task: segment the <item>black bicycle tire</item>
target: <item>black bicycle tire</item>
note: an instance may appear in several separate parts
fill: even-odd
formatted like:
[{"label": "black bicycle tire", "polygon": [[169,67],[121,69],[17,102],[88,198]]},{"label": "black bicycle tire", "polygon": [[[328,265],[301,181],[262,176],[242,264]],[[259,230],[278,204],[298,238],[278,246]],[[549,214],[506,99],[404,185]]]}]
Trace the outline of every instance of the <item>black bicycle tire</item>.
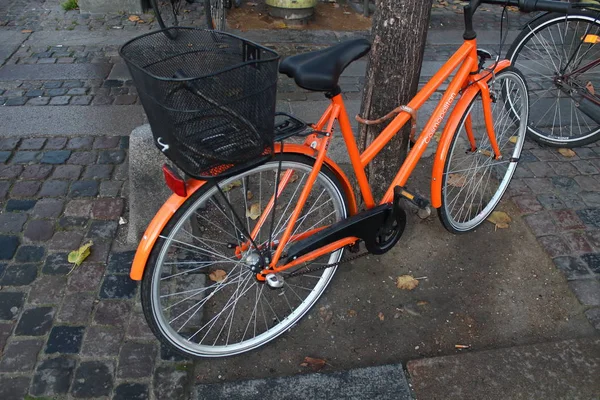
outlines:
[{"label": "black bicycle tire", "polygon": [[[600,30],[600,15],[596,12],[581,10],[577,10],[567,15],[559,13],[548,13],[534,20],[526,25],[512,43],[506,55],[506,59],[510,60],[514,66],[514,59],[518,59],[518,55],[528,42],[526,38],[534,33],[541,31],[548,26],[552,26],[556,23],[545,25],[548,21],[559,18],[564,19],[568,19],[580,17],[592,18],[597,19],[595,23]],[[539,143],[552,147],[565,147],[569,148],[580,147],[600,140],[600,125],[595,132],[579,140],[562,141],[534,132],[532,127],[528,126],[529,137]],[[542,25],[544,25],[541,29],[537,29]],[[525,76],[526,84],[527,80]]]},{"label": "black bicycle tire", "polygon": [[[159,7],[157,2],[161,0],[150,0],[150,2],[151,6],[154,11],[156,19],[159,25],[164,31],[164,33],[168,38],[173,40],[177,38],[177,31],[171,30],[166,29],[171,27],[167,26],[164,21],[160,13]],[[177,24],[173,26],[178,26]]]},{"label": "black bicycle tire", "polygon": [[[152,292],[152,275],[165,240],[159,237],[153,246],[144,271],[140,287],[140,294],[143,312],[148,325],[161,344],[179,354],[189,357],[191,355],[173,345],[168,339],[162,336],[160,329],[153,315],[151,302]],[[162,230],[160,236],[166,238],[182,216],[206,191],[210,189],[212,185],[209,184],[199,189],[178,208]],[[327,176],[337,188],[341,196],[347,217],[350,216],[348,198],[337,176],[325,163],[321,168],[321,172]],[[279,153],[274,156],[274,161],[281,159],[284,161],[294,161],[311,165],[316,162],[313,158],[303,155],[292,153]],[[327,285],[328,287],[335,278],[335,273]],[[309,309],[314,307],[318,300]],[[259,347],[264,345],[267,343],[262,343]],[[327,286],[322,293],[326,292]],[[297,322],[301,321],[303,316]]]}]

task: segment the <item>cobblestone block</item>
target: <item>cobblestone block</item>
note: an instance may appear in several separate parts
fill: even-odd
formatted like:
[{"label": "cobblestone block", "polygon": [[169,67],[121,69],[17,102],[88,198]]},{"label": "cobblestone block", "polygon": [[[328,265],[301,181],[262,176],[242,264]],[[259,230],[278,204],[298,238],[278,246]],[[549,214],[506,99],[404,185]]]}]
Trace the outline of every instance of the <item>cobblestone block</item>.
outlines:
[{"label": "cobblestone block", "polygon": [[586,264],[591,271],[597,274],[600,274],[600,253],[588,253],[590,254],[585,254],[581,256],[582,259]]},{"label": "cobblestone block", "polygon": [[556,175],[565,176],[575,176],[579,174],[579,170],[569,163],[567,162],[549,162],[548,164],[555,173]]},{"label": "cobblestone block", "polygon": [[70,64],[74,63],[75,59],[76,58],[70,57],[59,57],[61,58],[57,58],[57,64]]},{"label": "cobblestone block", "polygon": [[111,96],[101,95],[97,95],[96,97],[95,95],[92,101],[92,105],[111,105],[115,99]]},{"label": "cobblestone block", "polygon": [[91,149],[91,148],[93,141],[93,137],[76,137],[69,139],[67,146],[68,149],[80,150],[84,150]]},{"label": "cobblestone block", "polygon": [[8,199],[6,206],[6,212],[25,212],[31,210],[36,204],[36,200],[28,200],[12,199]]},{"label": "cobblestone block", "polygon": [[93,146],[94,149],[110,149],[115,148],[119,145],[120,137],[118,136],[99,136],[95,138]]},{"label": "cobblestone block", "polygon": [[79,165],[58,165],[55,169],[52,175],[51,179],[60,179],[77,180],[80,176],[83,167]]},{"label": "cobblestone block", "polygon": [[539,236],[557,233],[557,228],[553,222],[549,215],[543,214],[534,214],[525,216],[524,219],[527,224],[535,235]]},{"label": "cobblestone block", "polygon": [[43,274],[62,275],[69,273],[72,268],[72,264],[69,264],[67,258],[67,253],[50,253],[47,257],[42,270]]},{"label": "cobblestone block", "polygon": [[51,327],[54,314],[54,311],[52,307],[39,307],[25,310],[18,323],[15,330],[15,335],[30,336],[42,336],[47,334]]},{"label": "cobblestone block", "polygon": [[568,283],[571,289],[576,295],[581,304],[585,306],[600,306],[600,283],[598,280],[590,279],[581,279],[583,280],[572,281]]},{"label": "cobblestone block", "polygon": [[111,241],[98,239],[94,241],[94,245],[91,253],[86,260],[89,262],[100,263],[106,263],[108,258],[109,252],[110,254]]},{"label": "cobblestone block", "polygon": [[38,354],[42,348],[43,342],[40,340],[34,339],[36,340],[15,340],[9,343],[4,352],[0,364],[0,372],[6,372],[10,373],[19,372],[27,372],[32,371],[36,363]]},{"label": "cobblestone block", "polygon": [[585,191],[600,191],[600,182],[596,177],[590,176],[575,176],[574,178],[575,180],[581,188]]},{"label": "cobblestone block", "polygon": [[54,326],[51,331],[48,340],[45,352],[48,354],[58,353],[67,354],[74,354],[79,353],[81,346],[85,329],[83,326]]},{"label": "cobblestone block", "polygon": [[63,230],[81,230],[87,226],[88,220],[87,218],[82,217],[62,216],[58,221],[58,229]]},{"label": "cobblestone block", "polygon": [[548,163],[543,161],[538,161],[540,162],[532,162],[526,163],[527,168],[534,174],[534,177],[545,177],[552,176],[554,175],[554,171],[549,167]]},{"label": "cobblestone block", "polygon": [[69,182],[62,181],[58,180],[46,180],[43,184],[39,194],[40,197],[58,197],[63,196],[66,194],[69,184]]},{"label": "cobblestone block", "polygon": [[123,184],[122,182],[118,181],[105,181],[100,183],[99,196],[102,197],[116,197],[118,196],[120,191]]},{"label": "cobblestone block", "polygon": [[50,89],[46,90],[45,95],[50,97],[63,96],[67,93],[68,90],[64,88],[53,88],[55,89]]},{"label": "cobblestone block", "polygon": [[7,151],[0,151],[0,163],[6,163],[10,157],[11,156],[11,152]]},{"label": "cobblestone block", "polygon": [[62,395],[68,392],[74,372],[76,363],[75,359],[69,356],[60,356],[44,360],[38,366],[31,386],[30,393],[35,396],[42,396],[49,397],[57,395]]},{"label": "cobblestone block", "polygon": [[123,383],[116,387],[114,395],[112,400],[147,400],[149,397],[148,390],[148,386],[144,384],[138,383]]},{"label": "cobblestone block", "polygon": [[45,82],[42,86],[47,89],[54,89],[59,88],[61,87],[63,82],[61,81],[47,81],[49,82]]},{"label": "cobblestone block", "polygon": [[89,180],[76,181],[72,183],[70,188],[69,195],[72,197],[95,197],[98,193],[99,185],[97,181]]},{"label": "cobblestone block", "polygon": [[87,167],[86,166],[86,170],[83,175],[82,179],[109,179],[112,173],[113,169],[113,165],[91,165]]},{"label": "cobblestone block", "polygon": [[0,323],[0,352],[3,352],[4,349],[7,341],[11,334],[14,326],[12,323]]},{"label": "cobblestone block", "polygon": [[108,326],[89,326],[86,335],[81,353],[84,356],[88,356],[96,358],[107,357],[118,357],[124,333],[120,328]]},{"label": "cobblestone block", "polygon": [[11,151],[16,149],[19,142],[19,138],[4,138],[0,139],[0,150],[11,150]]},{"label": "cobblestone block", "polygon": [[582,190],[577,183],[573,178],[560,176],[556,176],[551,178],[552,184],[558,191],[570,193],[570,194],[574,193],[578,193]]},{"label": "cobblestone block", "polygon": [[118,219],[121,215],[123,211],[124,206],[124,202],[122,198],[109,198],[105,199],[98,199],[94,201],[91,214],[93,219],[114,220]]},{"label": "cobblestone block", "polygon": [[38,150],[42,149],[47,139],[43,138],[28,138],[22,140],[20,145],[19,148],[21,150]]},{"label": "cobblestone block", "polygon": [[28,223],[24,233],[25,238],[31,241],[47,241],[53,236],[54,232],[54,228],[53,224],[49,221],[45,220],[33,220]]},{"label": "cobblestone block", "polygon": [[111,393],[113,386],[113,382],[114,366],[112,362],[106,361],[87,361],[80,364],[76,371],[72,389],[72,396],[80,398],[85,398],[107,396]]},{"label": "cobblestone block", "polygon": [[46,150],[59,150],[63,149],[66,145],[68,139],[64,137],[55,137],[48,139],[48,140],[45,147]]},{"label": "cobblestone block", "polygon": [[116,95],[114,104],[117,105],[128,105],[135,104],[136,100],[137,100],[137,96],[128,94],[124,94],[120,95]]},{"label": "cobblestone block", "polygon": [[56,58],[40,58],[37,60],[37,64],[52,64],[56,63]]},{"label": "cobblestone block", "polygon": [[13,185],[10,196],[14,198],[20,198],[33,197],[38,191],[40,187],[40,182],[36,181],[18,181]]},{"label": "cobblestone block", "polygon": [[72,200],[67,203],[64,214],[68,216],[85,217],[89,217],[91,212],[92,206],[92,200],[85,200],[75,199],[77,200]]},{"label": "cobblestone block", "polygon": [[586,316],[595,328],[595,329],[600,330],[600,308],[594,308],[587,310],[585,313]]},{"label": "cobblestone block", "polygon": [[0,179],[9,179],[18,177],[21,172],[24,168],[20,165],[12,165],[8,166],[4,165],[0,165]]},{"label": "cobblestone block", "polygon": [[98,162],[101,164],[119,164],[123,162],[125,158],[125,152],[122,150],[109,150],[105,151],[101,151],[100,153]]},{"label": "cobblestone block", "polygon": [[42,165],[36,164],[34,165],[29,165],[24,168],[20,176],[21,179],[42,180],[46,179],[52,170],[52,166],[48,165]]},{"label": "cobblestone block", "polygon": [[28,303],[35,305],[52,304],[60,304],[64,296],[65,286],[67,281],[66,277],[58,275],[56,276],[46,275],[42,278],[37,280],[32,285],[28,298]]},{"label": "cobblestone block", "polygon": [[57,106],[68,105],[71,98],[71,96],[55,96],[57,97],[52,97],[49,103],[49,105],[53,105]]},{"label": "cobblestone block", "polygon": [[[129,164],[126,160],[125,162],[116,166],[115,171],[113,178],[119,180],[123,181],[128,179],[129,173]],[[510,183],[512,184],[509,187],[513,186],[514,180]],[[527,190],[529,190],[528,187]]]},{"label": "cobblestone block", "polygon": [[89,105],[91,102],[93,97],[89,95],[84,95],[82,96],[73,96],[71,99],[70,104],[73,105]]},{"label": "cobblestone block", "polygon": [[137,339],[152,340],[156,340],[154,335],[148,326],[147,322],[141,311],[134,311],[131,316],[130,323],[126,335],[128,338]]},{"label": "cobblestone block", "polygon": [[21,106],[26,104],[26,102],[30,99],[27,97],[12,97],[7,99],[4,103],[5,106]]},{"label": "cobblestone block", "polygon": [[71,150],[52,150],[44,152],[40,162],[44,164],[64,164],[71,154]]},{"label": "cobblestone block", "polygon": [[23,226],[27,220],[27,215],[20,213],[4,213],[0,215],[0,233],[11,233],[13,234],[21,232]]},{"label": "cobblestone block", "polygon": [[117,231],[118,225],[116,221],[93,220],[90,225],[88,232],[86,236],[93,239],[109,239],[114,237]]},{"label": "cobblestone block", "polygon": [[27,164],[35,162],[40,154],[39,152],[35,151],[19,151],[15,153],[14,154],[11,160],[12,165],[13,164]]},{"label": "cobblestone block", "polygon": [[121,328],[125,328],[129,322],[131,309],[131,305],[128,301],[101,300],[96,307],[96,312],[94,316],[94,323],[101,325],[107,325],[116,326]]},{"label": "cobblestone block", "polygon": [[0,285],[5,286],[23,286],[31,284],[37,277],[38,265],[34,264],[14,264],[7,267],[1,280],[0,281]]},{"label": "cobblestone block", "polygon": [[129,273],[133,259],[135,255],[135,251],[128,251],[124,252],[113,253],[110,257],[107,268],[107,271],[113,273]]},{"label": "cobblestone block", "polygon": [[68,161],[69,164],[84,165],[90,165],[95,163],[97,159],[97,152],[92,152],[82,151],[80,152],[74,152],[71,156]]},{"label": "cobblestone block", "polygon": [[600,193],[598,192],[582,192],[581,191],[580,196],[585,204],[586,206],[590,207],[599,208],[600,206]]},{"label": "cobblestone block", "polygon": [[9,400],[16,399],[24,399],[27,394],[29,387],[31,378],[27,376],[13,376],[7,375],[1,376],[0,374],[0,398]]},{"label": "cobblestone block", "polygon": [[12,320],[16,318],[22,308],[25,298],[25,294],[21,292],[14,292],[0,291],[0,320]]},{"label": "cobblestone block", "polygon": [[566,208],[573,209],[578,210],[576,209],[586,208],[586,207],[580,196],[579,196],[575,193],[574,193],[563,192],[558,194],[558,196],[564,203]]},{"label": "cobblestone block", "polygon": [[109,299],[127,299],[132,298],[135,294],[137,283],[136,281],[132,281],[127,275],[114,275],[110,274],[105,276],[104,280],[100,289],[100,298]]},{"label": "cobblestone block", "polygon": [[577,257],[558,257],[553,260],[558,269],[570,280],[576,279],[589,278],[590,276],[590,272],[583,261]]},{"label": "cobblestone block", "polygon": [[138,379],[151,377],[157,352],[155,344],[151,344],[131,342],[127,342],[123,344],[120,354],[117,375],[119,378],[128,379]]},{"label": "cobblestone block", "polygon": [[78,80],[72,80],[68,81],[65,81],[62,85],[63,88],[71,89],[76,88],[82,88],[83,86],[83,82]]},{"label": "cobblestone block", "polygon": [[576,211],[570,210],[559,210],[551,212],[551,214],[559,230],[563,230],[586,229],[583,223],[577,215]]},{"label": "cobblestone block", "polygon": [[547,193],[551,193],[554,191],[554,187],[548,178],[524,178],[523,181],[532,191],[532,192],[536,194]]},{"label": "cobblestone block", "polygon": [[19,244],[19,239],[15,236],[4,236],[0,235],[0,260],[10,260],[14,255]]},{"label": "cobblestone block", "polygon": [[2,181],[0,181],[0,200],[6,198],[10,186],[10,182]]},{"label": "cobblestone block", "polygon": [[103,85],[103,87],[107,88],[120,87],[123,85],[123,82],[119,80],[106,80]]},{"label": "cobblestone block", "polygon": [[579,210],[576,212],[581,221],[589,228],[600,228],[600,209],[590,208],[592,209],[587,209]]},{"label": "cobblestone block", "polygon": [[82,268],[75,268],[69,276],[68,288],[69,292],[88,291],[96,291],[102,280],[105,270],[105,266],[101,264],[89,264],[86,259],[86,264],[84,264]]},{"label": "cobblestone block", "polygon": [[185,388],[189,385],[190,377],[187,371],[182,371],[173,365],[163,365],[156,369],[153,376],[153,390],[154,394],[157,399],[183,400],[187,399],[188,395]]},{"label": "cobblestone block", "polygon": [[598,174],[598,169],[593,165],[589,162],[585,160],[577,160],[579,161],[574,161],[573,160],[572,165],[579,170],[581,174],[587,175],[594,174]]},{"label": "cobblestone block", "polygon": [[45,252],[44,247],[40,246],[20,246],[15,256],[15,261],[25,263],[39,262],[43,259]]},{"label": "cobblestone block", "polygon": [[174,351],[169,347],[161,343],[160,346],[160,354],[161,360],[166,361],[179,362],[188,360],[187,358]]},{"label": "cobblestone block", "polygon": [[57,231],[53,236],[49,243],[48,248],[52,250],[70,250],[77,249],[81,244],[83,235],[79,232],[73,231]]},{"label": "cobblestone block", "polygon": [[74,324],[86,325],[91,317],[95,296],[93,293],[81,292],[75,292],[65,296],[63,303],[57,315],[57,320],[64,323]]},{"label": "cobblestone block", "polygon": [[69,89],[69,91],[67,93],[68,95],[79,96],[87,95],[88,88],[84,88],[78,87],[79,88],[75,88]]}]

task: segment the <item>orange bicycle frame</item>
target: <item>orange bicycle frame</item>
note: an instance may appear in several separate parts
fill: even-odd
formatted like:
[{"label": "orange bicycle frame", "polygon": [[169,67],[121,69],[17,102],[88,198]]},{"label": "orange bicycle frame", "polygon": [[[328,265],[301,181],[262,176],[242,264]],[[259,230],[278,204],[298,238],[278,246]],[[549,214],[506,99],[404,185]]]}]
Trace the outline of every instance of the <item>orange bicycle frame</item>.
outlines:
[{"label": "orange bicycle frame", "polygon": [[[469,102],[480,92],[482,93],[483,110],[488,134],[496,159],[500,156],[493,129],[491,109],[491,101],[487,84],[493,74],[489,71],[479,72],[476,39],[466,41],[406,106],[410,109],[417,111],[447,79],[456,71],[448,87],[408,155],[379,203],[384,204],[392,202],[394,188],[398,186],[403,187],[456,99],[460,98],[447,122],[439,143],[432,175],[431,195],[432,205],[438,209],[441,205],[441,180],[444,164],[450,141]],[[299,199],[268,268],[258,275],[259,279],[267,273],[276,273],[312,260],[353,243],[359,239],[352,237],[345,238],[329,244],[302,256],[283,265],[277,266],[285,246],[292,236],[292,232],[323,163],[331,138],[334,122],[338,121],[365,206],[368,210],[376,205],[368,180],[364,169],[412,117],[408,111],[401,111],[362,153],[358,149],[342,96],[338,94],[332,98],[330,105],[314,128],[318,131],[324,130],[325,136],[310,135],[304,143],[317,150],[315,165],[307,180]],[[475,139],[467,122],[467,135],[471,143],[472,148],[476,148]],[[510,65],[508,61],[502,61],[496,64],[494,73]]]}]

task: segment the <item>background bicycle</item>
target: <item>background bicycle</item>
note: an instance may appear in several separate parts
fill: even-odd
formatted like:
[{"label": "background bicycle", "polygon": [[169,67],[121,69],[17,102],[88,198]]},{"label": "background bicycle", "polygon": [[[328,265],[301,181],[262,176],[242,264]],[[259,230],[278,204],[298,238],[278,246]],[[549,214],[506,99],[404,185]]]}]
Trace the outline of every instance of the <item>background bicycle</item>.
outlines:
[{"label": "background bicycle", "polygon": [[185,4],[198,3],[202,1],[207,26],[209,29],[222,30],[226,29],[226,17],[227,9],[240,6],[243,0],[149,0],[154,11],[158,22],[161,28],[176,27],[180,25],[181,14],[185,12]]}]

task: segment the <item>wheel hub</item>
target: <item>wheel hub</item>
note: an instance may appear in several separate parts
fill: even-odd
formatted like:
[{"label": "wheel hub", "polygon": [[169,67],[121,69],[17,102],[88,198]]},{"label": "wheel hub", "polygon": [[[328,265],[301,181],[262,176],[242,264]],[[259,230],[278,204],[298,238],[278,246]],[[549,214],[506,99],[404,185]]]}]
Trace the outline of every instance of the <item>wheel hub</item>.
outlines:
[{"label": "wheel hub", "polygon": [[255,251],[251,251],[244,257],[243,262],[249,267],[251,271],[257,273],[262,271],[264,267],[264,259],[259,253]]}]

